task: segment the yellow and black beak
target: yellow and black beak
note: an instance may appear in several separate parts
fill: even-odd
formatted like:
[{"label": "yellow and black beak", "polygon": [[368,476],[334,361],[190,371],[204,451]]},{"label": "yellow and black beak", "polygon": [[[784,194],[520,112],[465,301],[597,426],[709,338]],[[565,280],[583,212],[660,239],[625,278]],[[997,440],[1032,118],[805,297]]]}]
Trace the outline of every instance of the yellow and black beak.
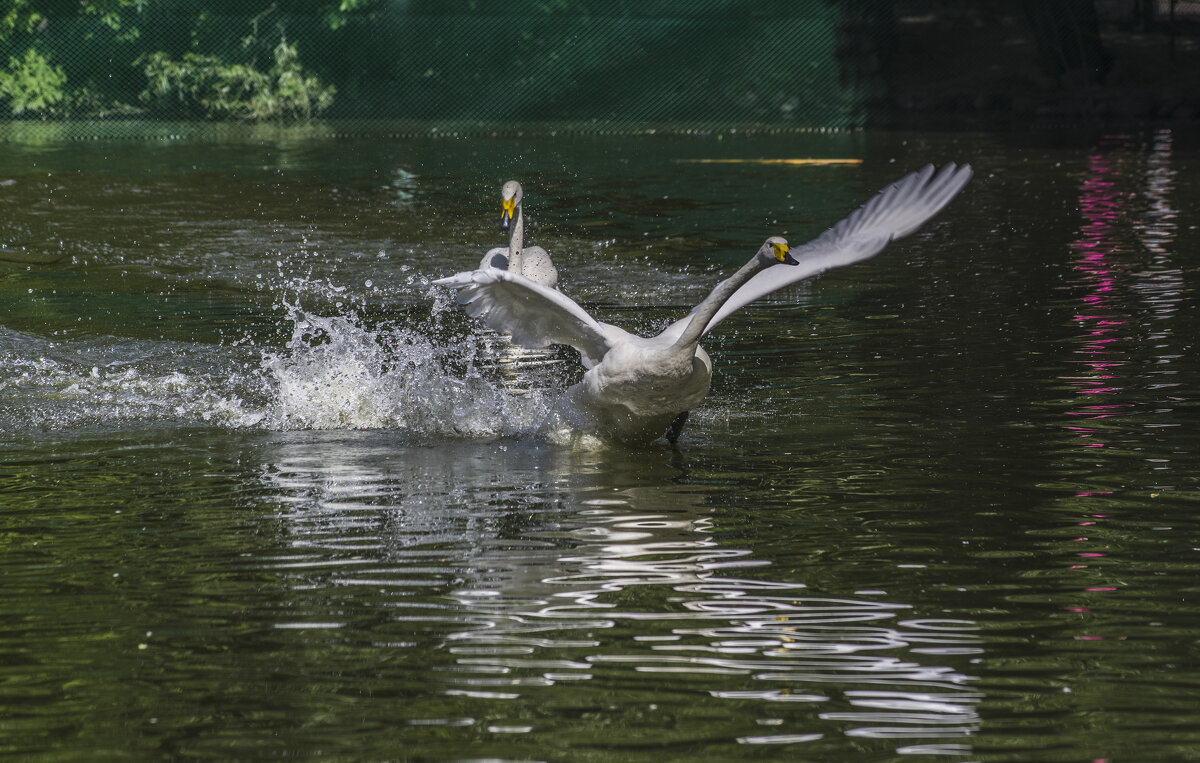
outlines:
[{"label": "yellow and black beak", "polygon": [[516,202],[515,198],[502,199],[502,214],[500,224],[501,230],[508,230],[511,226],[515,211]]},{"label": "yellow and black beak", "polygon": [[788,244],[773,243],[772,246],[774,250],[775,257],[779,263],[790,265],[798,265],[799,263],[795,258],[790,255]]}]

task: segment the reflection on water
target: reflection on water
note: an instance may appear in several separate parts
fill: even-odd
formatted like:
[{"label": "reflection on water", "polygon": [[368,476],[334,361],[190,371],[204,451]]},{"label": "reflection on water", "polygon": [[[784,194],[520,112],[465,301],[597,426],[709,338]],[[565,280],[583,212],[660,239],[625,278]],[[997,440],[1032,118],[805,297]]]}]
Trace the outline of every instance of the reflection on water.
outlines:
[{"label": "reflection on water", "polygon": [[[289,556],[286,566],[318,569],[329,585],[377,589],[388,619],[446,624],[438,666],[438,693],[452,697],[557,704],[556,691],[571,696],[637,686],[657,675],[719,701],[757,704],[758,731],[742,728],[735,741],[750,744],[815,742],[829,735],[886,740],[903,752],[966,754],[965,741],[979,725],[972,677],[945,663],[982,654],[978,635],[969,621],[919,615],[910,603],[827,597],[798,581],[771,579],[770,562],[712,537],[714,518],[701,493],[662,480],[674,470],[664,465],[649,485],[645,467],[624,463],[620,454],[576,453],[512,442],[448,455],[447,448],[369,449],[316,440],[281,442],[261,477],[286,507],[281,530],[299,556]],[[422,726],[473,725],[469,716],[427,717],[416,713],[408,722]],[[739,570],[758,570],[758,576],[739,577]],[[665,689],[660,701],[669,702],[674,689]]]},{"label": "reflection on water", "polygon": [[[349,760],[753,760],[768,757],[809,760],[1189,760],[1200,748],[1195,581],[1200,570],[1195,383],[1197,198],[1195,134],[1162,130],[1097,137],[948,135],[600,136],[553,141],[320,139],[7,147],[0,158],[0,401],[0,753],[23,759],[246,759],[305,756]],[[602,319],[650,332],[682,314],[769,231],[804,241],[907,168],[949,159],[972,162],[978,178],[948,213],[876,260],[807,283],[802,293],[745,311],[711,338],[715,386],[678,448],[568,450],[542,442],[550,395],[579,368],[503,363],[501,339],[477,330],[428,280],[471,266],[495,239],[494,188],[513,175],[540,189],[537,235],[559,263],[564,289]],[[675,160],[803,156],[862,157],[862,164],[820,167]]]},{"label": "reflection on water", "polygon": [[[1171,132],[1165,129],[1156,134],[1144,169],[1129,166],[1142,159],[1136,154],[1130,155],[1120,139],[1092,154],[1081,189],[1080,208],[1085,224],[1073,248],[1078,254],[1075,264],[1083,290],[1080,299],[1082,306],[1074,321],[1080,328],[1077,351],[1084,375],[1066,378],[1084,397],[1077,409],[1067,413],[1083,422],[1131,413],[1136,404],[1121,397],[1131,383],[1126,369],[1133,359],[1132,348],[1152,343],[1157,368],[1152,372],[1155,376],[1174,376],[1170,363],[1180,355],[1171,351],[1171,319],[1181,298],[1182,276],[1180,269],[1171,265],[1169,247],[1175,232],[1175,214],[1169,203],[1174,175],[1171,165]],[[1103,448],[1102,431],[1084,423],[1068,427],[1079,435],[1086,447]],[[1151,203],[1149,210],[1141,211],[1128,204],[1129,188],[1144,173],[1144,195]],[[1148,262],[1129,245],[1126,229],[1137,231],[1139,241],[1152,255]],[[1158,390],[1179,385],[1166,379],[1153,385]],[[1145,310],[1128,303],[1139,298],[1145,302]]]},{"label": "reflection on water", "polygon": [[[1184,287],[1181,270],[1172,264],[1171,246],[1177,226],[1170,199],[1176,174],[1172,166],[1172,133],[1164,129],[1154,133],[1149,149],[1143,153],[1132,136],[1109,136],[1088,158],[1088,168],[1080,187],[1080,209],[1084,223],[1073,246],[1080,307],[1073,320],[1078,328],[1073,362],[1083,373],[1064,377],[1080,398],[1065,412],[1069,419],[1066,429],[1078,436],[1080,446],[1092,451],[1091,458],[1104,459],[1108,453],[1119,457],[1127,447],[1122,419],[1149,430],[1180,427],[1172,417],[1181,383],[1173,363],[1183,355],[1173,335],[1173,322]],[[1072,540],[1081,545],[1071,570],[1087,570],[1111,554],[1104,544],[1090,540],[1112,516],[1102,503],[1089,509],[1089,500],[1110,498],[1116,492],[1106,479],[1098,485],[1084,486],[1074,496],[1086,514],[1078,523],[1082,534]],[[1154,458],[1156,475],[1152,489],[1170,488],[1170,458]],[[1107,580],[1085,586],[1088,593],[1109,593],[1118,589]],[[1149,207],[1145,208],[1129,203],[1139,190]],[[1076,605],[1072,611],[1089,612],[1090,608]]]}]

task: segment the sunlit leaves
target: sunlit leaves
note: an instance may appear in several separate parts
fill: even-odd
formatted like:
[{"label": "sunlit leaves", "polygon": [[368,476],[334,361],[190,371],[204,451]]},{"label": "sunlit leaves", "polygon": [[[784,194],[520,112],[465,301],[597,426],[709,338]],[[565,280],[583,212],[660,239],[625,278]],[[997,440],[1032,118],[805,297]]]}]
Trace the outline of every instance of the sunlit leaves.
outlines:
[{"label": "sunlit leaves", "polygon": [[157,109],[170,110],[181,106],[192,114],[212,119],[260,120],[309,118],[332,105],[335,90],[301,67],[296,46],[282,39],[273,51],[274,62],[269,70],[263,71],[252,65],[227,62],[219,57],[189,52],[177,60],[159,51],[140,58],[147,78],[147,86],[141,95],[142,101]]},{"label": "sunlit leaves", "polygon": [[22,58],[10,57],[7,69],[0,71],[0,95],[7,99],[10,112],[16,116],[26,112],[49,112],[65,98],[64,89],[66,76],[61,68],[51,63],[48,56],[30,47]]}]

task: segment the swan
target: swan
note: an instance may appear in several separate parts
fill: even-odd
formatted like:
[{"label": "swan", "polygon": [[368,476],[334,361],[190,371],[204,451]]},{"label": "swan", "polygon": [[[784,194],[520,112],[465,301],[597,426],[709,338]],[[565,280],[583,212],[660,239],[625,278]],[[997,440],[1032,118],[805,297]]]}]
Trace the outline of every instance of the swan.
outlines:
[{"label": "swan", "polygon": [[489,266],[433,281],[454,290],[456,301],[491,328],[510,335],[515,344],[532,348],[565,343],[579,351],[586,371],[581,381],[566,389],[559,413],[575,430],[622,442],[647,443],[663,435],[674,444],[691,410],[705,398],[711,382],[712,362],[698,342],[734,311],[766,295],[824,271],[868,259],[882,250],[891,240],[911,234],[943,208],[964,186],[973,174],[969,166],[950,163],[937,172],[931,164],[900,179],[813,240],[793,249],[781,236],[769,236],[748,263],[717,286],[689,314],[653,337],[641,337],[595,319],[573,300],[518,273]]},{"label": "swan", "polygon": [[523,189],[519,182],[513,180],[505,183],[502,188],[501,228],[509,233],[508,246],[490,249],[484,256],[480,264],[481,270],[491,267],[519,274],[550,289],[557,286],[557,272],[546,250],[538,246],[523,247],[523,214],[522,209]]}]

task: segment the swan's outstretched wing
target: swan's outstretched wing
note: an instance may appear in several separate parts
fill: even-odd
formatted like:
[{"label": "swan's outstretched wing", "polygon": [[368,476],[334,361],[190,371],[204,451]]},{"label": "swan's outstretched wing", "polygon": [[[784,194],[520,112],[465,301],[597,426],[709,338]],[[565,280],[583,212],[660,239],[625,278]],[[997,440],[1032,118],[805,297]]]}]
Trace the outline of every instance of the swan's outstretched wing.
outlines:
[{"label": "swan's outstretched wing", "polygon": [[880,252],[891,240],[911,234],[941,210],[964,186],[973,174],[969,165],[957,166],[951,162],[936,172],[932,164],[904,177],[885,188],[848,216],[808,243],[791,249],[792,256],[799,261],[799,266],[775,265],[757,274],[734,293],[709,322],[704,333],[708,333],[729,315],[747,304],[785,287],[830,269],[862,261]]},{"label": "swan's outstretched wing", "polygon": [[611,347],[611,330],[598,322],[574,301],[553,288],[549,288],[519,274],[491,267],[478,270],[463,272],[433,282],[456,289],[456,299],[471,316],[478,318],[495,331],[511,335],[513,343],[530,348],[539,348],[554,344],[567,344],[578,350],[589,368],[601,360]]}]

